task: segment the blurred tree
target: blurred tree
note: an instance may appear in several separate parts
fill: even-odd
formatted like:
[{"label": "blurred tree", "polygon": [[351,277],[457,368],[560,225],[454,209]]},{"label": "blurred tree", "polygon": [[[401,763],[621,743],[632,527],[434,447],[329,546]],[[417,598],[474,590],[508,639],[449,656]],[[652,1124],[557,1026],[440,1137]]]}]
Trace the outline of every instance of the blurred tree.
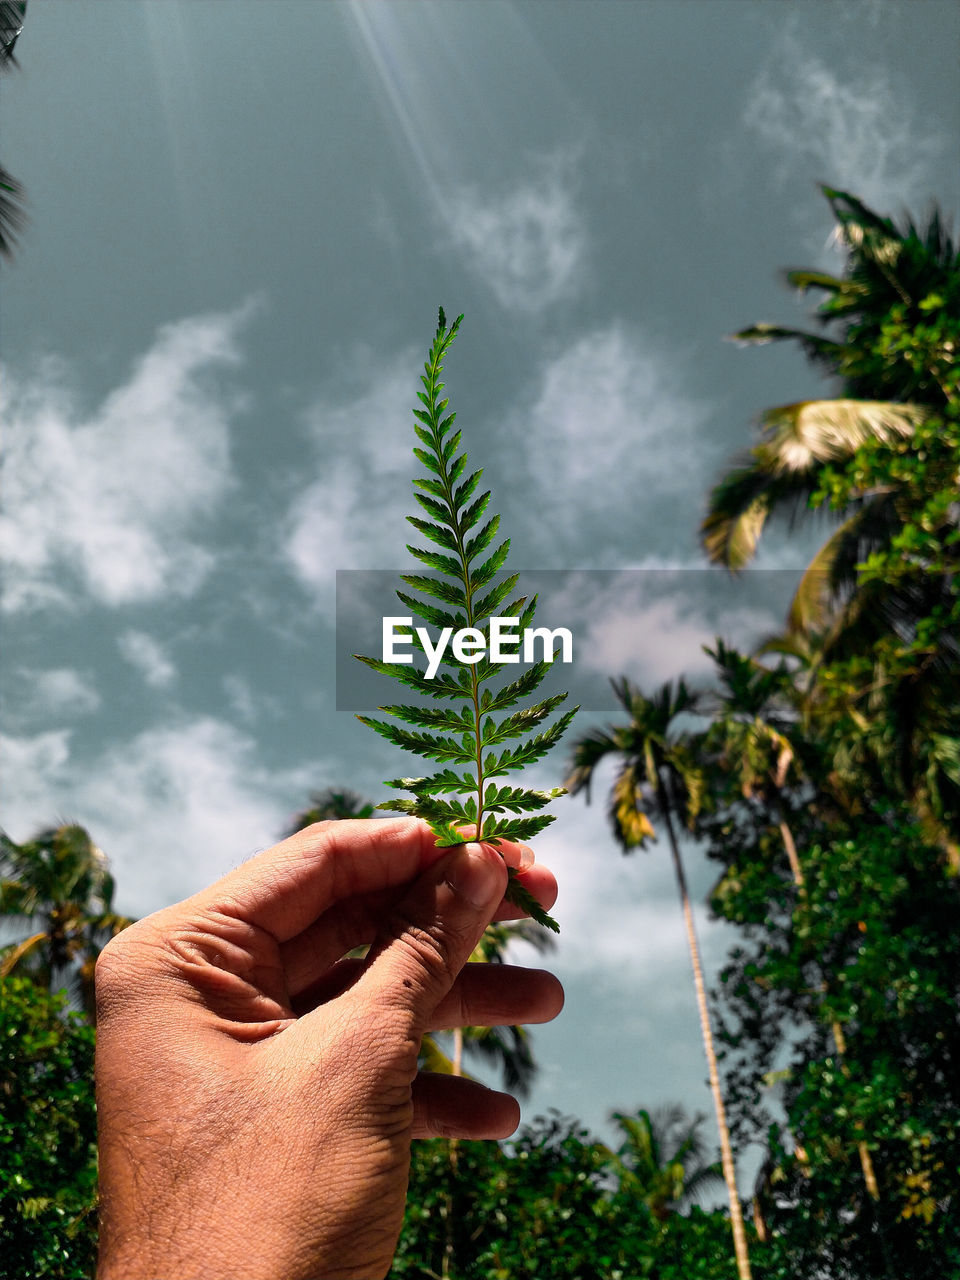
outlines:
[{"label": "blurred tree", "polygon": [[[443,1142],[415,1142],[406,1218],[390,1280],[436,1280],[444,1274],[445,1248],[452,1237],[452,1261],[447,1272],[459,1280],[513,1280],[524,1275],[543,1280],[728,1280],[730,1273],[730,1223],[725,1213],[694,1208],[688,1213],[668,1213],[661,1222],[646,1202],[661,1203],[663,1169],[654,1174],[654,1188],[643,1181],[643,1161],[626,1152],[622,1158],[592,1137],[578,1121],[553,1113],[524,1127],[514,1139],[504,1143],[462,1142],[457,1172],[452,1181]],[[780,1274],[764,1271],[765,1280],[781,1280]],[[635,1121],[643,1128],[642,1112]]]},{"label": "blurred tree", "polygon": [[649,814],[659,816],[667,833],[687,936],[706,1059],[720,1139],[723,1174],[727,1188],[739,1280],[750,1280],[751,1272],[729,1131],[727,1126],[692,907],[674,824],[675,818],[692,827],[700,808],[705,781],[689,736],[675,727],[677,719],[698,713],[698,700],[683,680],[663,685],[648,699],[628,679],[622,678],[611,681],[616,696],[630,717],[628,724],[589,731],[574,746],[571,771],[566,784],[573,795],[583,790],[589,803],[591,781],[600,762],[611,756],[619,760],[619,768],[611,793],[609,815],[613,833],[625,854],[657,838]]},{"label": "blurred tree", "polygon": [[329,787],[312,795],[308,807],[295,817],[283,838],[291,836],[304,828],[317,822],[355,818],[371,818],[374,813],[374,805],[352,790],[345,788]]},{"label": "blurred tree", "polygon": [[663,1222],[683,1208],[724,1186],[722,1170],[718,1162],[708,1162],[706,1145],[699,1131],[705,1117],[700,1114],[691,1121],[681,1106],[674,1104],[651,1111],[641,1110],[634,1115],[614,1111],[611,1117],[622,1135],[622,1142],[610,1156],[618,1177],[618,1194],[640,1199],[658,1222]]},{"label": "blurred tree", "polygon": [[69,824],[41,831],[34,838],[19,845],[0,832],[0,922],[31,931],[26,937],[0,948],[0,978],[18,969],[53,991],[64,985],[92,1022],[95,1018],[94,972],[97,956],[110,939],[133,921],[113,911],[114,882],[105,857],[82,826]]}]

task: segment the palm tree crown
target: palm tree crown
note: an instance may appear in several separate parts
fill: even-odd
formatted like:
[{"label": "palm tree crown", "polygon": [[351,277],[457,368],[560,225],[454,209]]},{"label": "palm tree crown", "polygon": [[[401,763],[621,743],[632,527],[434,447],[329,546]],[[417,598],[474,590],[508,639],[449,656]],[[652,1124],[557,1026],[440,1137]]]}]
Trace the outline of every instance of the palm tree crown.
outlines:
[{"label": "palm tree crown", "polygon": [[54,990],[66,984],[91,1018],[94,1013],[93,971],[98,955],[109,939],[133,921],[113,910],[114,881],[104,855],[81,825],[69,824],[45,830],[21,845],[0,832],[0,917],[20,929],[32,930],[27,936],[2,948],[1,977],[19,967]]},{"label": "palm tree crown", "polygon": [[[709,559],[738,571],[751,560],[769,516],[786,514],[792,522],[809,509],[826,465],[847,461],[866,442],[892,443],[912,436],[919,424],[945,406],[956,381],[956,342],[939,324],[931,324],[931,311],[960,313],[960,254],[936,211],[924,228],[909,221],[901,229],[848,193],[823,188],[837,221],[837,237],[848,253],[842,276],[815,271],[788,271],[786,281],[803,292],[814,288],[827,294],[817,313],[822,323],[834,329],[833,337],[769,324],[756,324],[734,335],[737,341],[753,344],[784,340],[797,341],[809,358],[840,382],[841,397],[793,403],[769,410],[761,418],[761,439],[714,487],[700,532]],[[791,614],[792,627],[820,623],[851,588],[857,566],[876,548],[886,546],[899,527],[895,489],[859,493],[847,506],[844,519],[817,554],[798,590]],[[912,333],[913,351],[908,359],[899,349],[893,330]]]}]

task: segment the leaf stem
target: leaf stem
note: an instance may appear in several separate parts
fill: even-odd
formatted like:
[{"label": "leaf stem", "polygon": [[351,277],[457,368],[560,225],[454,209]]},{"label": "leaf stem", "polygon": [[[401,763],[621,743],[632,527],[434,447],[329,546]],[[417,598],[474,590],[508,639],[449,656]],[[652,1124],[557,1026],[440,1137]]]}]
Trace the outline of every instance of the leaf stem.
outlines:
[{"label": "leaf stem", "polygon": [[[428,393],[430,401],[431,426],[435,451],[441,470],[440,478],[443,484],[457,546],[457,553],[461,567],[468,627],[473,625],[473,593],[461,524],[456,507],[440,434],[440,412],[436,400],[437,377],[442,367],[442,360],[458,325],[458,320],[448,332],[439,331],[431,362]],[[482,830],[484,789],[485,785],[480,724],[479,685],[475,664],[471,664],[471,693],[474,715],[474,734],[476,745],[477,793],[476,839],[480,839]]]}]

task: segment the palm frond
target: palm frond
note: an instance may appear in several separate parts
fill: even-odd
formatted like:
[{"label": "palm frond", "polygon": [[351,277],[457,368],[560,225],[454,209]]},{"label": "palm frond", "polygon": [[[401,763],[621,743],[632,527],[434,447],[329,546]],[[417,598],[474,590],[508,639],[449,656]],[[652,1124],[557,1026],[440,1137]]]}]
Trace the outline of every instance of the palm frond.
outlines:
[{"label": "palm frond", "polygon": [[758,463],[773,474],[784,473],[808,474],[813,466],[848,458],[862,445],[872,439],[887,443],[913,435],[916,427],[930,412],[920,405],[849,399],[803,401],[767,410],[761,418],[763,439],[753,452]]},{"label": "palm frond", "polygon": [[761,345],[776,341],[796,341],[811,361],[835,368],[847,350],[843,344],[821,336],[804,331],[772,324],[760,323],[741,330],[731,336],[729,340],[745,345]]},{"label": "palm frond", "polygon": [[571,794],[577,794],[581,791],[587,793],[585,797],[589,803],[594,772],[601,761],[609,755],[616,754],[620,748],[612,732],[600,729],[594,729],[589,731],[575,742],[571,755],[571,765],[564,785]]},{"label": "palm frond", "polygon": [[18,39],[22,32],[27,4],[25,0],[0,0],[0,71],[8,66],[17,66],[14,50]]}]

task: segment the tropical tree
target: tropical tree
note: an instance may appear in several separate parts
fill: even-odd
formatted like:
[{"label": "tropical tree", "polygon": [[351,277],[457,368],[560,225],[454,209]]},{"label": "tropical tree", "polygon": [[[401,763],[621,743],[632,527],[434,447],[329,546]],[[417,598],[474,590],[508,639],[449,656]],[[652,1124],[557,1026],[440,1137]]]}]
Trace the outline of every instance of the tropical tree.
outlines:
[{"label": "tropical tree", "polygon": [[[806,878],[796,845],[784,792],[790,773],[801,787],[807,804],[816,796],[809,779],[802,776],[793,743],[787,735],[796,724],[797,693],[784,662],[771,670],[756,658],[744,655],[718,638],[715,649],[706,648],[720,679],[720,688],[714,692],[714,719],[702,742],[705,757],[715,754],[718,766],[731,776],[744,802],[757,801],[753,809],[761,821],[767,813],[778,828],[797,894],[793,915],[794,926],[803,929],[808,902]],[[871,1198],[879,1199],[879,1189],[867,1141],[860,1137],[857,1146],[865,1185]],[[838,1019],[830,1018],[831,1033],[842,1071],[846,1071],[846,1037]]]},{"label": "tropical tree", "polygon": [[27,935],[0,948],[0,978],[18,969],[53,991],[65,984],[92,1022],[95,1017],[94,971],[97,958],[108,941],[133,921],[113,909],[114,882],[105,857],[82,826],[69,824],[41,831],[32,839],[19,845],[0,831],[0,921]]},{"label": "tropical tree", "polygon": [[711,1088],[720,1138],[723,1174],[727,1189],[739,1280],[750,1280],[751,1270],[729,1132],[726,1119],[693,912],[675,825],[678,820],[692,826],[700,809],[704,780],[690,735],[676,728],[678,718],[697,714],[700,702],[683,680],[662,685],[649,699],[625,677],[611,680],[614,693],[629,717],[627,724],[591,730],[575,743],[567,786],[573,795],[583,790],[588,803],[595,770],[609,756],[619,761],[619,769],[610,794],[609,815],[614,836],[625,854],[657,838],[652,818],[660,820],[667,834],[682,907]]},{"label": "tropical tree", "polygon": [[[390,1278],[398,1280],[436,1280],[443,1275],[448,1248],[451,1259],[446,1272],[460,1280],[507,1280],[534,1275],[541,1280],[729,1280],[729,1220],[724,1212],[694,1207],[657,1217],[646,1200],[661,1204],[663,1189],[652,1192],[643,1182],[644,1163],[625,1134],[622,1158],[573,1119],[553,1113],[524,1126],[516,1136],[504,1143],[462,1142],[457,1176],[451,1177],[445,1144],[438,1140],[414,1143],[405,1221]],[[766,1270],[764,1280],[786,1280],[793,1272]],[[644,1129],[644,1112],[623,1117]],[[681,1145],[689,1122],[675,1127]],[[694,1166],[690,1150],[682,1154],[689,1172]],[[668,1138],[667,1152],[677,1145]]]},{"label": "tropical tree", "polygon": [[348,788],[329,787],[313,794],[306,809],[297,814],[284,834],[286,838],[315,823],[324,821],[357,818],[370,818],[374,812],[374,804]]},{"label": "tropical tree", "polygon": [[[714,487],[700,533],[709,558],[737,571],[753,557],[768,517],[785,513],[793,522],[815,503],[825,467],[849,461],[863,445],[873,442],[895,447],[913,439],[919,426],[945,407],[956,388],[956,356],[960,325],[960,256],[937,211],[922,228],[909,220],[901,229],[848,193],[822,187],[837,221],[837,238],[848,254],[842,276],[808,270],[787,272],[787,281],[801,291],[817,290],[827,294],[817,314],[830,336],[771,324],[756,324],[734,335],[737,341],[754,344],[785,340],[798,342],[807,356],[840,384],[840,397],[797,402],[766,411],[761,420],[761,439]],[[789,621],[794,628],[821,623],[849,597],[856,578],[856,565],[890,542],[900,526],[896,484],[849,489],[838,511],[843,521],[817,553],[795,596]]]},{"label": "tropical tree", "polygon": [[610,1157],[618,1176],[619,1192],[644,1203],[658,1222],[664,1222],[672,1215],[723,1185],[722,1171],[717,1163],[708,1161],[706,1144],[699,1130],[705,1118],[700,1114],[691,1121],[681,1105],[673,1104],[650,1111],[641,1109],[635,1115],[616,1111],[610,1117],[622,1135],[622,1141]]}]

